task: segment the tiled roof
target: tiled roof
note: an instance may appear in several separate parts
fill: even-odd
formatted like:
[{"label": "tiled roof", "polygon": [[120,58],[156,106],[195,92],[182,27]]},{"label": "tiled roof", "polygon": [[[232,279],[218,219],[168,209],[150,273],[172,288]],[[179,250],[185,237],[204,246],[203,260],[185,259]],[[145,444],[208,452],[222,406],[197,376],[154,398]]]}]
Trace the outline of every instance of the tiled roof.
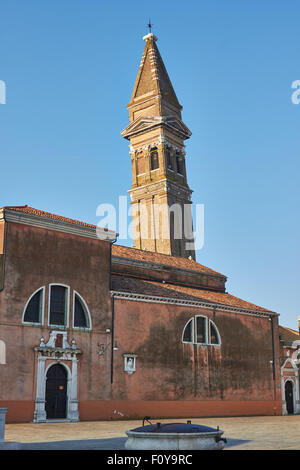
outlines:
[{"label": "tiled roof", "polygon": [[[25,213],[31,215],[48,218],[49,219],[70,223],[87,227],[93,228],[97,229],[95,225],[89,224],[84,222],[69,218],[61,216],[51,213],[30,207],[30,206],[25,205],[23,206],[6,206],[1,209],[5,209],[10,210],[17,212]],[[110,231],[111,230],[105,229],[102,230]]]},{"label": "tiled roof", "polygon": [[[118,245],[112,245],[112,255],[117,256],[135,259],[143,261],[147,261],[159,264],[203,272],[210,274],[219,275],[225,277],[221,274],[192,260],[153,252],[146,251],[124,246]],[[58,215],[31,207],[27,205],[22,206],[6,206],[1,209],[11,210],[17,212],[43,217],[50,219],[92,228],[96,228],[96,226],[88,223]],[[107,228],[103,230],[110,232]]]},{"label": "tiled roof", "polygon": [[299,332],[285,327],[279,326],[279,331],[280,339],[284,341],[285,342],[290,342],[292,343],[294,341],[300,340],[300,337]]},{"label": "tiled roof", "polygon": [[238,298],[227,293],[221,293],[170,284],[143,280],[115,275],[112,278],[112,290],[116,291],[140,294],[186,300],[203,301],[242,309],[251,310],[269,313],[276,313],[244,300]]},{"label": "tiled roof", "polygon": [[209,274],[217,275],[225,277],[224,275],[217,272],[192,260],[175,256],[157,253],[124,246],[118,245],[112,245],[112,255],[117,256],[151,262],[164,265],[171,266],[179,268],[203,272]]},{"label": "tiled roof", "polygon": [[166,95],[170,97],[174,103],[180,106],[176,95],[156,43],[156,38],[152,33],[144,37],[146,42],[137,77],[133,93],[131,99],[137,98],[151,92],[164,96]]}]

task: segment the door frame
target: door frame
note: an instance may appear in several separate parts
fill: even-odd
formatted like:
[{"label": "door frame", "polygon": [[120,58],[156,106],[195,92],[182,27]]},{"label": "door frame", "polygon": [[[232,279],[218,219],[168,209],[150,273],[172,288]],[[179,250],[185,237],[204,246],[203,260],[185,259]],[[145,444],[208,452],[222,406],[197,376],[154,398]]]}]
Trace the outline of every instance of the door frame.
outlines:
[{"label": "door frame", "polygon": [[[52,331],[50,335],[50,339],[46,345],[42,337],[40,346],[34,348],[37,353],[36,397],[35,402],[34,417],[33,422],[48,422],[45,408],[46,382],[48,369],[55,364],[59,364],[64,366],[67,372],[67,393],[66,418],[58,421],[68,421],[75,422],[79,421],[79,414],[77,394],[78,392],[78,356],[82,352],[77,348],[74,340],[71,347],[67,341],[67,333],[59,331]],[[55,342],[57,334],[63,334],[63,348],[55,348]]]},{"label": "door frame", "polygon": [[300,414],[300,396],[299,377],[299,373],[298,364],[292,357],[288,356],[281,367],[281,387],[282,409],[282,415],[287,415],[287,410],[285,398],[285,384],[287,380],[293,382],[293,386],[294,414]]}]

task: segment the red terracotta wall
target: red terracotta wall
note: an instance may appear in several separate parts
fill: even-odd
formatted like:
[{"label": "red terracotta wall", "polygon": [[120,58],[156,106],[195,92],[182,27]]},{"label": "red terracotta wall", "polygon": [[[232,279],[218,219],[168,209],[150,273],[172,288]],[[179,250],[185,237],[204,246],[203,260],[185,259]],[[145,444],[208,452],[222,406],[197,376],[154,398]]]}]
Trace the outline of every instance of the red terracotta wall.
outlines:
[{"label": "red terracotta wall", "polygon": [[[106,333],[106,329],[111,327],[110,274],[110,243],[99,240],[8,222],[5,271],[5,288],[0,293],[0,338],[6,344],[6,364],[0,365],[0,403],[11,402],[7,420],[16,420],[16,415],[20,412],[20,420],[30,415],[33,420],[32,402],[34,403],[36,391],[37,356],[34,347],[39,346],[41,337],[48,341],[51,330],[57,328],[48,326],[48,286],[52,283],[59,283],[70,286],[70,313],[68,333],[69,344],[74,338],[78,347],[82,352],[78,365],[78,381],[79,399],[88,400],[105,400],[110,398],[110,355],[98,356],[99,344],[110,345],[110,335]],[[34,326],[22,324],[22,316],[25,305],[32,293],[42,286],[46,286],[44,325]],[[84,299],[90,311],[93,331],[72,330],[72,312],[73,290],[77,291]]]},{"label": "red terracotta wall", "polygon": [[[275,341],[275,360],[276,364],[275,381],[273,379],[271,325],[269,318],[200,308],[194,308],[160,303],[140,302],[115,299],[115,336],[119,349],[114,354],[114,369],[113,398],[117,401],[139,402],[144,403],[169,401],[180,408],[182,402],[200,402],[196,406],[198,412],[210,414],[215,404],[217,409],[224,403],[223,415],[243,408],[246,415],[247,401],[251,401],[258,414],[262,409],[262,403],[266,404],[265,411],[272,414],[277,411],[280,400],[279,351]],[[183,344],[181,340],[184,327],[188,320],[194,315],[203,315],[213,320],[219,331],[222,343],[220,347]],[[124,352],[137,354],[137,370],[131,376],[124,372]],[[203,409],[203,402],[207,403],[207,408]]]},{"label": "red terracotta wall", "polygon": [[[78,395],[80,420],[139,418],[148,415],[155,417],[180,417],[244,415],[250,414],[281,414],[280,393],[278,327],[276,318],[274,327],[275,371],[275,381],[273,380],[271,322],[268,317],[245,315],[225,311],[149,302],[140,302],[116,299],[114,303],[114,326],[112,320],[110,293],[110,243],[102,241],[8,222],[6,243],[5,288],[0,293],[0,339],[6,343],[6,363],[0,365],[0,406],[9,408],[7,422],[32,421],[36,392],[37,352],[33,349],[40,344],[41,337],[48,341],[51,328],[48,327],[48,286],[52,283],[60,283],[70,286],[71,295],[74,289],[82,296],[88,305],[92,321],[92,331],[80,331],[72,329],[72,318],[69,319],[68,340],[75,339],[77,347],[82,351],[78,364]],[[189,319],[196,315],[204,315],[213,320],[220,332],[222,344],[218,347],[183,344],[181,340],[183,328]],[[37,326],[22,325],[21,320],[25,304],[32,293],[42,286],[46,286],[44,324]],[[137,354],[137,370],[131,376],[124,372],[124,352]],[[112,329],[119,348],[113,352],[113,365],[111,361],[111,333],[105,330]],[[98,354],[101,347],[104,354]],[[113,372],[111,385],[111,365]],[[70,308],[72,312],[72,294]]]},{"label": "red terracotta wall", "polygon": [[161,401],[133,401],[121,400],[123,401],[87,402],[80,402],[79,407],[81,421],[141,419],[146,416],[150,416],[151,419],[162,418],[192,418],[211,417],[234,416],[281,415],[281,401],[266,400],[262,401]]}]

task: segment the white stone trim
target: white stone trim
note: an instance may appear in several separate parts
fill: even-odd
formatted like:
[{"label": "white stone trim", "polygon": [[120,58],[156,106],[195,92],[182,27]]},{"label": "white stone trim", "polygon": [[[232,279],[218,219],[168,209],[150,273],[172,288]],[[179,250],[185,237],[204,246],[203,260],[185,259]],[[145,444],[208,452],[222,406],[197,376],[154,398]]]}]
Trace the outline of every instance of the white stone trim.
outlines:
[{"label": "white stone trim", "polygon": [[[138,355],[129,353],[125,353],[123,354],[124,360],[124,372],[125,372],[129,375],[134,374],[132,373],[136,372],[136,360],[137,356]],[[130,369],[130,367],[128,367],[128,359],[132,359],[133,361],[133,365]]]},{"label": "white stone trim", "polygon": [[145,41],[149,39],[154,39],[152,40],[156,41],[159,39],[152,33],[150,33],[148,34],[144,36],[143,35],[143,40],[145,40]]},{"label": "white stone trim", "polygon": [[170,142],[163,136],[159,136],[158,139],[150,143],[143,146],[139,147],[136,148],[131,145],[129,146],[131,155],[133,154],[142,152],[146,150],[150,150],[152,148],[160,145],[164,145],[167,148],[175,151],[180,153],[180,155],[186,156],[186,152],[183,147],[179,147],[175,145]]},{"label": "white stone trim", "polygon": [[181,186],[181,183],[170,182],[167,177],[158,181],[150,183],[146,183],[133,189],[128,190],[133,202],[133,196],[135,196],[135,199],[141,199],[144,194],[144,189],[147,188],[148,194],[152,193],[153,194],[160,194],[161,191],[170,191],[171,194],[175,195],[179,203],[179,197],[181,197],[181,201],[185,203],[188,201],[192,204],[191,197],[193,190],[186,187]]},{"label": "white stone trim", "polygon": [[0,212],[0,220],[5,219],[6,221],[28,225],[71,234],[95,239],[99,239],[105,241],[114,242],[118,235],[115,231],[109,230],[109,231],[97,226],[91,227],[74,223],[68,222],[58,219],[52,219],[42,216],[14,211],[11,209],[7,209],[3,208]]},{"label": "white stone trim", "polygon": [[234,313],[263,317],[267,317],[266,318],[279,316],[279,314],[274,312],[265,312],[258,310],[244,309],[210,302],[200,301],[185,300],[174,298],[165,297],[157,296],[152,296],[144,294],[140,294],[118,291],[111,291],[111,295],[118,299],[128,299],[134,301],[147,302],[152,303],[173,304],[185,306],[191,306],[195,307],[211,309],[211,310],[228,311]]},{"label": "white stone trim", "polygon": [[[61,364],[67,371],[67,392],[66,419],[69,421],[79,421],[78,401],[77,397],[78,379],[77,363],[78,363],[77,355],[82,353],[76,346],[74,341],[72,341],[72,346],[70,346],[67,340],[67,333],[58,330],[51,331],[49,340],[45,345],[44,340],[42,337],[40,346],[34,348],[38,353],[37,381],[35,406],[34,415],[34,422],[46,422],[47,419],[45,407],[46,401],[46,386],[47,372],[52,365]],[[63,334],[63,348],[56,348],[55,343],[57,334]],[[72,367],[72,372],[69,366],[61,361],[71,361]],[[45,364],[47,360],[53,360],[52,361],[45,369]]]},{"label": "white stone trim", "polygon": [[0,365],[6,365],[6,345],[4,341],[0,339]]},{"label": "white stone trim", "polygon": [[[45,286],[41,286],[43,287],[39,287],[36,291],[34,291],[28,299],[23,310],[22,319],[22,324],[31,325],[44,325],[44,321],[45,301],[45,291],[46,287]],[[32,322],[24,321],[25,314],[28,306],[31,300],[37,292],[42,291],[42,295],[41,293],[42,298],[41,303],[42,301],[41,308],[40,317],[40,321],[38,322]]]},{"label": "white stone trim", "polygon": [[[297,357],[299,353],[299,349],[297,349],[300,345],[299,340],[293,343],[292,349],[295,349],[293,355],[286,358],[281,368],[281,380],[282,402],[282,414],[286,416],[287,412],[285,397],[285,383],[289,380],[293,382],[293,390],[294,410],[294,414],[300,413],[300,397],[299,374],[299,370],[298,365],[299,361]],[[289,375],[284,375],[286,371]],[[292,367],[285,367],[289,365]]]},{"label": "white stone trim", "polygon": [[282,413],[283,415],[287,415],[287,407],[285,397],[285,386],[287,382],[291,382],[293,387],[293,407],[294,413],[292,414],[298,414],[300,410],[299,403],[299,379],[298,381],[296,377],[289,376],[285,376],[287,377],[283,377],[282,384]]}]

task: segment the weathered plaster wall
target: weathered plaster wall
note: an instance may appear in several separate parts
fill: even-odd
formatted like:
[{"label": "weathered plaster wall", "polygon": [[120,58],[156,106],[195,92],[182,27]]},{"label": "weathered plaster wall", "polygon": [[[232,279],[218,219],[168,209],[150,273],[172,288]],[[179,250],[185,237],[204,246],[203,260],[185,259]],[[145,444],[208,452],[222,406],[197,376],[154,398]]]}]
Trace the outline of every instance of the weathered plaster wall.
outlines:
[{"label": "weathered plaster wall", "polygon": [[[37,354],[34,350],[34,346],[39,346],[41,337],[48,341],[51,330],[57,330],[58,328],[48,326],[48,286],[52,283],[60,283],[70,286],[70,313],[68,333],[69,344],[74,338],[78,348],[82,350],[78,366],[78,383],[79,399],[88,400],[107,400],[110,395],[110,356],[99,357],[99,343],[106,347],[110,342],[110,336],[105,332],[106,328],[111,328],[110,283],[110,244],[107,242],[14,223],[8,223],[5,272],[5,289],[0,292],[0,339],[6,343],[6,365],[0,365],[0,406],[9,405],[8,418],[15,416],[15,403],[23,402],[23,416],[32,415],[33,403],[35,399],[37,364]],[[42,286],[46,286],[45,299],[44,324],[40,326],[22,325],[22,315],[26,302],[33,292]],[[72,330],[73,290],[77,291],[84,299],[90,311],[92,323],[92,331]]]},{"label": "weathered plaster wall", "polygon": [[[269,318],[205,309],[155,303],[137,302],[116,299],[115,304],[115,337],[118,342],[119,349],[114,358],[114,375],[113,396],[114,400],[145,401],[214,401],[226,403],[240,401],[272,402],[280,400],[280,380],[278,363],[279,351],[275,343],[276,365],[275,383],[273,380],[272,361],[272,348],[271,325]],[[213,320],[219,331],[222,343],[220,347],[183,344],[181,340],[183,328],[188,320],[195,315],[204,315]],[[136,372],[130,376],[124,372],[123,353],[133,353],[138,355]],[[275,324],[275,337],[277,327]]]}]

